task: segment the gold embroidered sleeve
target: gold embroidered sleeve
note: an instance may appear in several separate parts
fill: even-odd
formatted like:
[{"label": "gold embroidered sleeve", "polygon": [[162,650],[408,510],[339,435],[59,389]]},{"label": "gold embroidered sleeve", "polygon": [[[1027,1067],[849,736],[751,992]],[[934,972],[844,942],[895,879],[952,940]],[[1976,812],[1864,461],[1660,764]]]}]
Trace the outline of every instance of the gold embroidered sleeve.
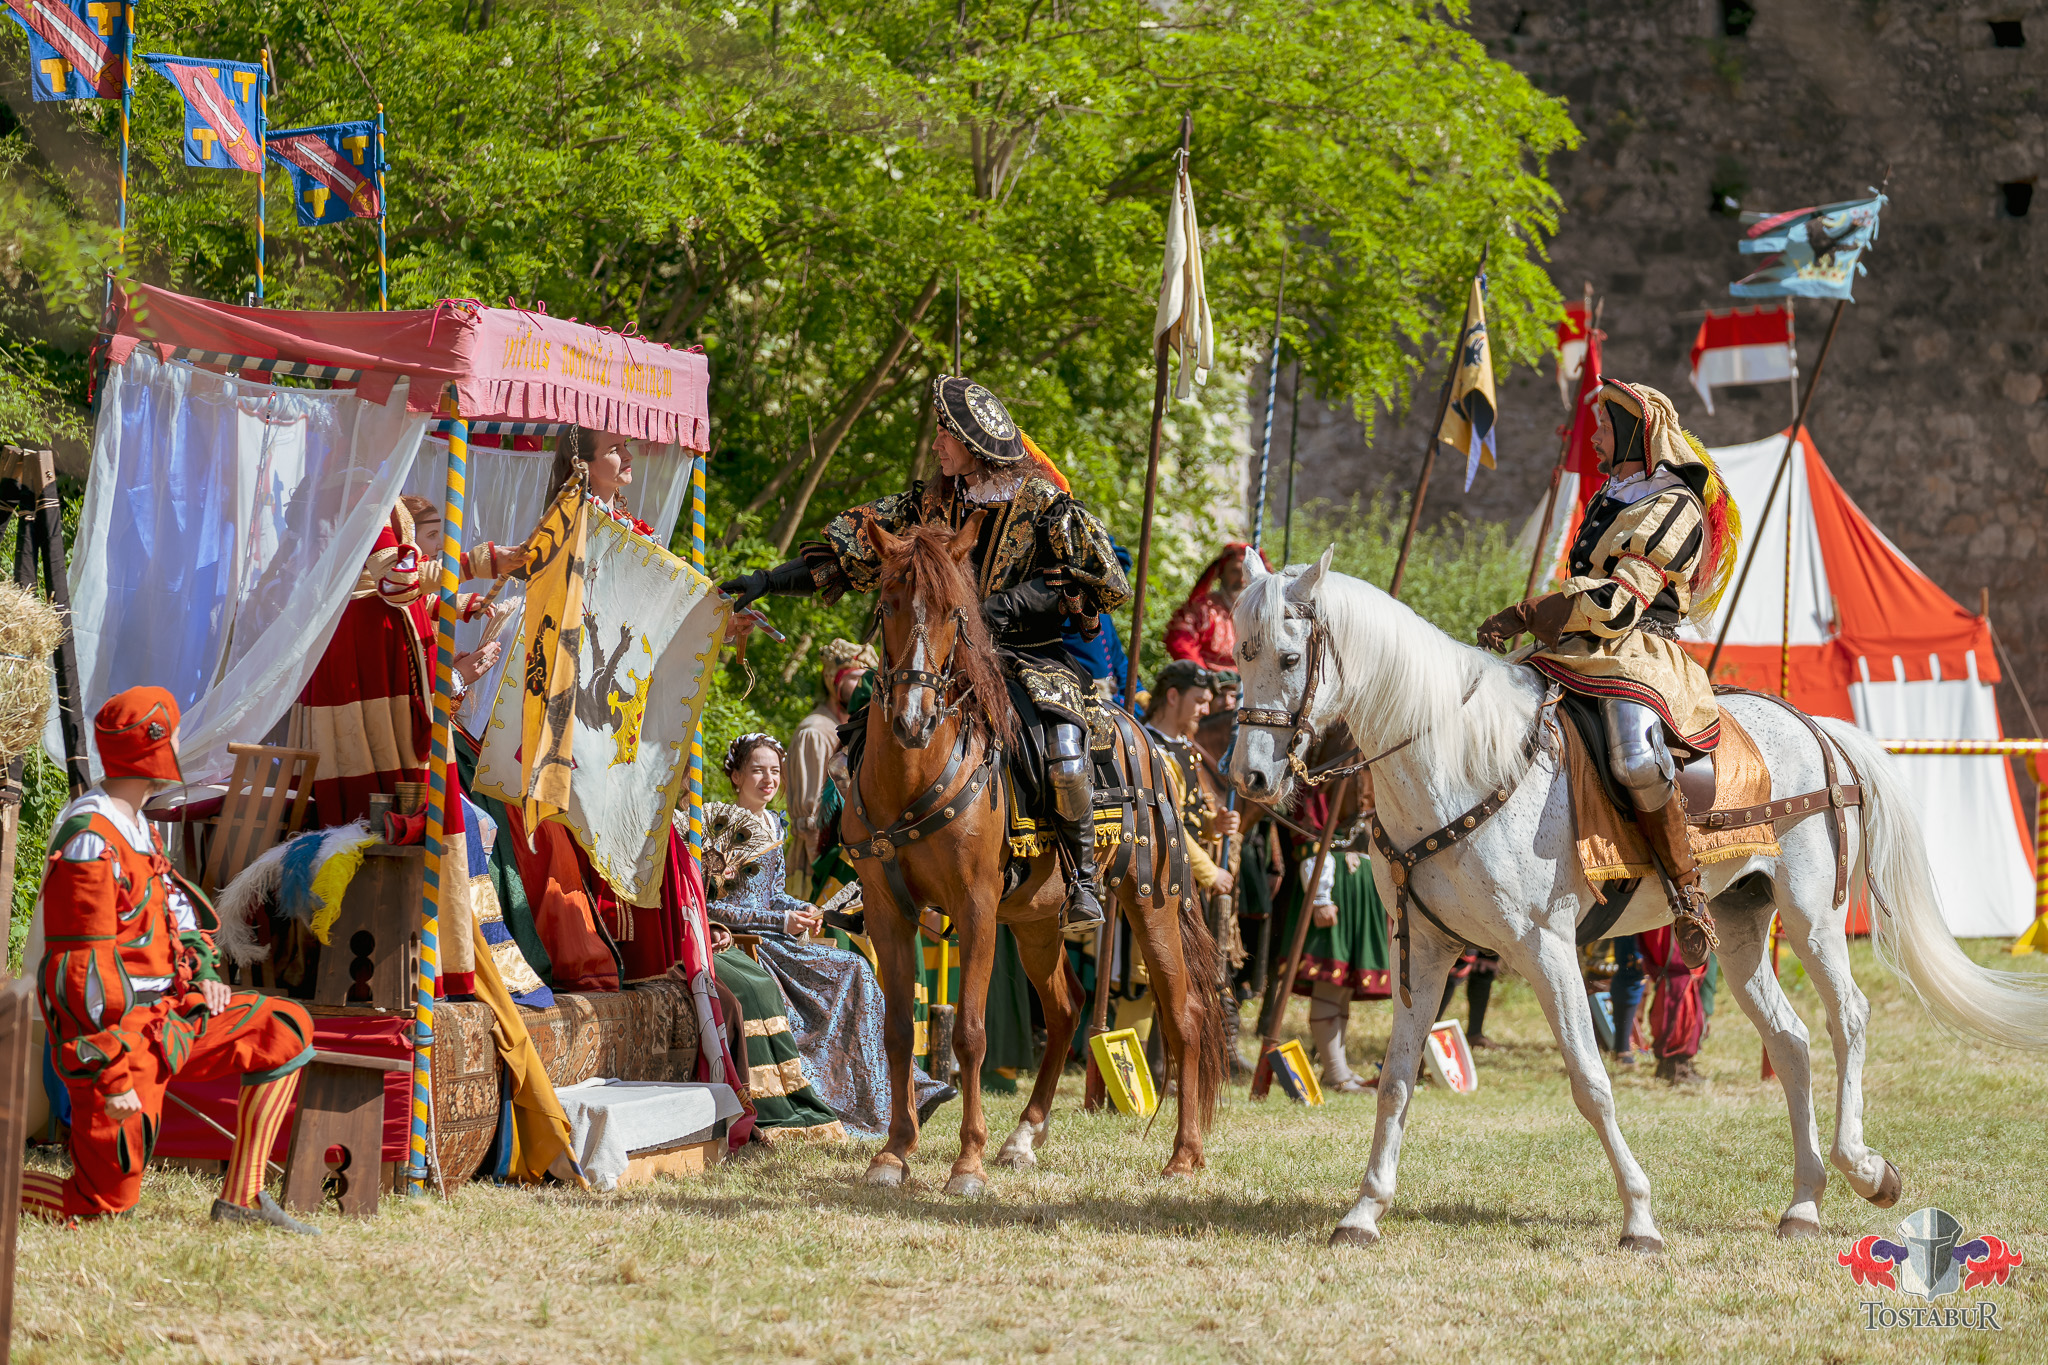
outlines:
[{"label": "gold embroidered sleeve", "polygon": [[805,542],[798,550],[825,602],[835,602],[848,591],[867,592],[875,589],[881,569],[881,558],[867,539],[866,526],[876,525],[894,534],[918,522],[921,487],[914,487],[906,493],[894,494],[840,513],[827,524],[822,541]]},{"label": "gold embroidered sleeve", "polygon": [[1046,528],[1048,543],[1058,567],[1059,583],[1055,584],[1065,596],[1081,598],[1078,614],[1091,616],[1120,609],[1131,597],[1130,585],[1115,555],[1113,543],[1099,520],[1068,497],[1051,510]]},{"label": "gold embroidered sleeve", "polygon": [[1638,627],[1644,614],[1667,587],[1672,587],[1681,613],[1689,604],[1688,580],[1700,553],[1704,535],[1702,510],[1696,496],[1683,487],[1670,489],[1626,510],[1606,536],[1594,559],[1608,566],[1604,575],[1575,576],[1564,583],[1561,590],[1571,596],[1573,610],[1565,630],[1614,639]]}]

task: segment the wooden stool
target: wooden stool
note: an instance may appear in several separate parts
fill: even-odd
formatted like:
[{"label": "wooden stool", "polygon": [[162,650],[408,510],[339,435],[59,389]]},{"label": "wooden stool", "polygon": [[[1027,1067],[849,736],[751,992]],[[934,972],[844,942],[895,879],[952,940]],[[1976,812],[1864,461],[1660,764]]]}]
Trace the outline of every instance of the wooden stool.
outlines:
[{"label": "wooden stool", "polygon": [[297,1212],[318,1212],[324,1204],[329,1149],[340,1148],[343,1157],[333,1169],[339,1183],[339,1209],[344,1216],[371,1217],[379,1213],[386,1072],[411,1070],[407,1059],[356,1056],[322,1050],[306,1068],[297,1097],[297,1113],[287,1159],[283,1195],[284,1207]]}]

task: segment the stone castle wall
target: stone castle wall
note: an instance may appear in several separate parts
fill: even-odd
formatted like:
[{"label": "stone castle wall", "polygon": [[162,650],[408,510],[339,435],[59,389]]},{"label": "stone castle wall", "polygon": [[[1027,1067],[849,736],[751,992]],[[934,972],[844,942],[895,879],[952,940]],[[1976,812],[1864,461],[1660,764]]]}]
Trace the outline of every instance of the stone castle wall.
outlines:
[{"label": "stone castle wall", "polygon": [[[1889,174],[1892,202],[1831,354],[1809,427],[1840,482],[1880,528],[1947,591],[1973,611],[1988,587],[1994,626],[2048,716],[2048,685],[2035,684],[2048,660],[2048,534],[2048,277],[2037,238],[2048,229],[2048,194],[2012,217],[2001,185],[2032,182],[2048,164],[2048,5],[1812,0],[1749,0],[1755,16],[1744,37],[1724,33],[1724,0],[1473,0],[1470,29],[1494,53],[1567,102],[1584,140],[1550,166],[1565,211],[1550,250],[1553,280],[1572,299],[1587,279],[1605,300],[1606,369],[1670,393],[1689,427],[1711,446],[1757,439],[1790,423],[1788,385],[1718,390],[1712,417],[1688,384],[1688,353],[1703,309],[1733,306],[1725,286],[1748,269],[1735,247],[1740,222],[1710,207],[1719,194],[1755,211],[1859,197]],[[1543,496],[1563,414],[1550,365],[1503,377],[1499,470],[1482,472],[1466,495],[1458,457],[1440,458],[1428,510],[1520,523]],[[1301,420],[1300,501],[1412,485],[1441,376],[1429,375],[1406,422],[1381,421],[1371,439],[1346,412],[1305,400]],[[1834,303],[1807,299],[1796,306],[1800,363],[1810,371]],[[1998,691],[2007,734],[2029,733],[2011,687]],[[2021,23],[2025,46],[1995,46],[1991,20]],[[1285,396],[1275,426],[1284,478]]]}]

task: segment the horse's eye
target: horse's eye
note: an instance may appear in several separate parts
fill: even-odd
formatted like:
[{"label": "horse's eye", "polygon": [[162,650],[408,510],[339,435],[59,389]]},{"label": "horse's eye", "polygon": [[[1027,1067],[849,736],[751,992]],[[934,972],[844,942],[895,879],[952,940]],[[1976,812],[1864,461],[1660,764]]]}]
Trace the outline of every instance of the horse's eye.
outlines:
[{"label": "horse's eye", "polygon": [[1300,653],[1290,651],[1281,653],[1281,661],[1284,668],[1292,668],[1300,661],[1301,657]]}]

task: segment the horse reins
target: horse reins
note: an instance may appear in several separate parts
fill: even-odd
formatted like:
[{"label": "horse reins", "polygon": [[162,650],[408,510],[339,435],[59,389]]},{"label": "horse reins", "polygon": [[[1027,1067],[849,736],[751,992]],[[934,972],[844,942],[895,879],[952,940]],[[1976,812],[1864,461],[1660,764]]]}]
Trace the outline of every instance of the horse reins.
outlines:
[{"label": "horse reins", "polygon": [[[950,656],[946,664],[937,672],[910,667],[890,668],[887,641],[885,631],[880,638],[880,664],[876,685],[884,718],[893,719],[893,692],[898,685],[931,689],[936,695],[940,717],[957,717],[964,695],[948,705],[947,695],[956,679]],[[915,660],[918,645],[930,646],[925,604],[921,596],[913,600],[914,622],[909,643],[910,657]],[[955,649],[959,646],[966,624],[966,608],[957,606],[951,617],[956,627]]]}]

